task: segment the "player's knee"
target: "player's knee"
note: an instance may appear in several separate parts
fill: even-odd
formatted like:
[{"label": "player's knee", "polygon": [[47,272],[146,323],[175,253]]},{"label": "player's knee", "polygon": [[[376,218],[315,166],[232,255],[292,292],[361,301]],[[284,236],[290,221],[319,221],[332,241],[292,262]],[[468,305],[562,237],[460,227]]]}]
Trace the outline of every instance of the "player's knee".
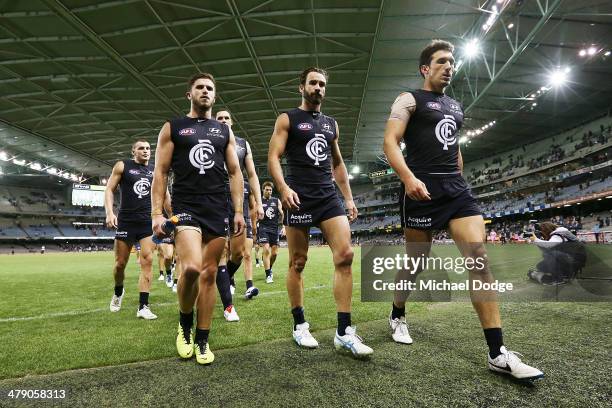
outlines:
[{"label": "player's knee", "polygon": [[140,259],[141,265],[152,265],[153,261],[153,254],[150,252],[146,253],[142,252],[141,255]]},{"label": "player's knee", "polygon": [[470,269],[471,273],[479,275],[485,275],[489,273],[488,262],[487,254],[484,245],[475,245],[471,250],[469,255],[465,258],[471,259],[470,263],[473,265]]},{"label": "player's knee", "polygon": [[340,267],[350,267],[352,264],[354,256],[354,252],[352,248],[348,247],[338,252],[334,258],[335,258],[335,266]]},{"label": "player's knee", "polygon": [[291,265],[296,272],[301,273],[304,269],[306,264],[307,258],[308,257],[304,254],[295,254],[294,256],[293,254],[291,261]]},{"label": "player's knee", "polygon": [[199,284],[208,286],[210,285],[214,285],[216,280],[217,266],[212,263],[203,265],[202,272],[199,278],[201,283]]},{"label": "player's knee", "polygon": [[182,274],[186,280],[192,282],[198,279],[198,278],[200,274],[200,270],[198,266],[194,264],[188,264],[184,263],[180,266],[182,266]]},{"label": "player's knee", "polygon": [[251,253],[252,252],[248,251],[245,250],[242,255],[242,258],[245,263],[250,263],[252,258]]},{"label": "player's knee", "polygon": [[127,261],[123,259],[116,259],[115,262],[115,269],[120,272],[123,272],[125,269],[127,265]]}]

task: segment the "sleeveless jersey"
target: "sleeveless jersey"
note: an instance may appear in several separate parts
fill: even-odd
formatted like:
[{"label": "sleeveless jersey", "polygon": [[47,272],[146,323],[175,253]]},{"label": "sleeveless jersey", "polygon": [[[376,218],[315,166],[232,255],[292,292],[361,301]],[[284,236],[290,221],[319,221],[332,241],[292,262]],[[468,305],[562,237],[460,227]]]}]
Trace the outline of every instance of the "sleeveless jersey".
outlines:
[{"label": "sleeveless jersey", "polygon": [[264,213],[264,217],[259,222],[259,228],[264,229],[277,229],[279,224],[280,216],[279,207],[278,209],[279,200],[275,197],[271,196],[271,197],[267,199],[262,196],[262,204]]},{"label": "sleeveless jersey", "polygon": [[319,112],[309,112],[297,108],[287,112],[290,124],[285,153],[287,164],[287,184],[312,185],[327,187],[333,186],[331,164],[332,164],[331,149],[332,142],[336,136],[336,123],[334,119]]},{"label": "sleeveless jersey", "polygon": [[174,147],[171,167],[174,174],[173,191],[173,198],[195,202],[194,197],[210,194],[225,194],[226,188],[227,172],[225,168],[225,152],[229,139],[229,127],[213,119],[207,119],[184,117],[170,121],[171,137]]},{"label": "sleeveless jersey", "polygon": [[406,146],[404,154],[405,160],[409,168],[416,174],[459,174],[458,155],[459,150],[458,141],[458,133],[463,123],[463,111],[460,103],[443,94],[422,90],[411,91],[416,103],[415,111],[411,115],[403,137]]},{"label": "sleeveless jersey", "polygon": [[133,160],[123,160],[124,168],[119,185],[121,197],[119,213],[119,217],[128,217],[128,221],[135,220],[150,219],[151,205],[151,198],[150,194],[154,168],[150,165],[139,164]]}]

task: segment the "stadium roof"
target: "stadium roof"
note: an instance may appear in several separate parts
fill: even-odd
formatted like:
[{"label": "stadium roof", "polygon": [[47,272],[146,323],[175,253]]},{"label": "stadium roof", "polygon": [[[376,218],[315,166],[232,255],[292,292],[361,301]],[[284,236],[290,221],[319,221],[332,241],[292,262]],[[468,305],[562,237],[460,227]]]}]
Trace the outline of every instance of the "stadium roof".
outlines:
[{"label": "stadium roof", "polygon": [[[346,158],[360,164],[379,161],[382,135],[390,104],[401,91],[421,86],[417,60],[420,49],[434,37],[454,41],[462,63],[448,93],[462,102],[466,111],[465,134],[495,120],[496,124],[464,146],[466,161],[533,140],[579,124],[608,110],[612,99],[611,60],[605,53],[610,47],[612,4],[607,1],[545,1],[403,0],[250,1],[136,0],[114,1],[68,0],[34,0],[26,2],[3,2],[0,11],[0,121],[0,147],[23,158],[93,176],[107,176],[114,161],[128,156],[132,140],[140,136],[155,141],[163,120],[186,113],[188,106],[185,97],[186,79],[197,71],[213,72],[218,81],[217,109],[229,109],[235,117],[234,130],[251,142],[257,164],[264,167],[268,143],[277,114],[298,105],[297,74],[308,65],[320,65],[331,73],[324,111],[337,118],[341,132],[341,150]],[[548,84],[548,72],[569,67],[567,87],[540,90]],[[464,44],[479,37],[482,52],[470,60],[463,54]],[[579,56],[579,50],[593,46],[597,49],[594,55]]]}]

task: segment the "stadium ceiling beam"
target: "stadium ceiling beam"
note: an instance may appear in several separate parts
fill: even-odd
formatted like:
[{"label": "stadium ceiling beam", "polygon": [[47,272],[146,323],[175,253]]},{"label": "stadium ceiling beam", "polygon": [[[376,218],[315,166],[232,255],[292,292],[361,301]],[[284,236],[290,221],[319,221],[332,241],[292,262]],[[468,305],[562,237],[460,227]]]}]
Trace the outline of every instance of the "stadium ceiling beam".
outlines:
[{"label": "stadium ceiling beam", "polygon": [[182,110],[162,93],[149,79],[142,75],[138,69],[136,68],[122,56],[110,45],[98,36],[96,32],[71,11],[59,0],[43,0],[47,6],[77,31],[83,35],[99,49],[107,55],[117,64],[132,76],[135,80],[139,82],[161,102],[177,115],[181,114]]},{"label": "stadium ceiling beam", "polygon": [[355,145],[359,137],[359,124],[361,120],[362,115],[368,86],[368,82],[370,77],[370,73],[372,68],[374,55],[382,23],[385,1],[381,0],[381,3],[378,9],[378,14],[375,32],[372,44],[372,48],[370,52],[370,57],[368,63],[368,67],[366,72],[366,76],[364,82],[363,89],[361,97],[361,101],[359,105],[359,111],[356,123],[357,129],[353,137],[353,151],[355,151]]},{"label": "stadium ceiling beam", "polygon": [[269,101],[272,107],[275,116],[279,116],[279,111],[273,96],[270,90],[270,86],[265,75],[262,67],[258,59],[257,54],[252,41],[248,33],[242,17],[238,8],[234,0],[225,0],[231,12],[235,19],[236,24],[246,47],[252,59],[252,61],[256,69],[260,80]]},{"label": "stadium ceiling beam", "polygon": [[312,24],[313,42],[314,46],[315,60],[315,66],[320,66],[319,61],[318,49],[317,34],[315,17],[314,8],[314,0],[310,0],[310,12]]},{"label": "stadium ceiling beam", "polygon": [[493,69],[494,74],[488,83],[475,97],[470,104],[465,110],[465,113],[469,113],[498,80],[513,64],[525,50],[533,39],[551,17],[561,4],[562,0],[555,0],[551,3],[546,2],[545,6],[542,10],[542,14],[540,19],[523,40],[521,44],[513,48],[513,52],[504,65],[496,72],[494,68]]}]

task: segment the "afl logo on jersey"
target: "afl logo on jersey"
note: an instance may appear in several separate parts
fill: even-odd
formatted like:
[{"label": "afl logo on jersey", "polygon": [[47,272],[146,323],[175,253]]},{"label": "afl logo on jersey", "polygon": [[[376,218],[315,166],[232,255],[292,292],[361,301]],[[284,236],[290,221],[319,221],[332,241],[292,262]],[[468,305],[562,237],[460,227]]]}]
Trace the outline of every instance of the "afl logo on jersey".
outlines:
[{"label": "afl logo on jersey", "polygon": [[150,191],[150,185],[151,187],[150,181],[146,178],[141,178],[141,179],[135,182],[133,186],[133,190],[134,192],[138,197],[140,199],[144,196],[148,196]]},{"label": "afl logo on jersey", "polygon": [[328,145],[324,135],[323,134],[315,133],[315,137],[308,142],[306,146],[306,153],[311,159],[315,161],[315,166],[319,166],[319,162],[327,159],[327,154],[325,151]]},{"label": "afl logo on jersey", "polygon": [[184,128],[179,131],[179,135],[183,136],[186,135],[194,135],[196,132],[196,130],[192,128]]},{"label": "afl logo on jersey", "polygon": [[274,218],[275,214],[275,211],[273,207],[268,207],[265,212],[266,217],[269,219],[270,219]]},{"label": "afl logo on jersey", "polygon": [[205,170],[209,169],[213,167],[215,163],[212,157],[215,153],[215,149],[209,140],[198,140],[199,143],[191,148],[189,155],[189,160],[193,166],[199,169],[199,174],[205,174]]},{"label": "afl logo on jersey", "polygon": [[427,105],[427,108],[440,111],[442,109],[440,103],[436,102],[427,102],[426,107]]},{"label": "afl logo on jersey", "polygon": [[313,128],[313,126],[309,123],[299,123],[297,127],[298,129],[303,131],[312,130]]},{"label": "afl logo on jersey", "polygon": [[448,150],[448,146],[456,144],[456,139],[455,134],[457,127],[455,119],[452,115],[444,115],[444,119],[440,120],[437,124],[435,128],[435,135],[439,142],[443,144],[443,150]]}]

